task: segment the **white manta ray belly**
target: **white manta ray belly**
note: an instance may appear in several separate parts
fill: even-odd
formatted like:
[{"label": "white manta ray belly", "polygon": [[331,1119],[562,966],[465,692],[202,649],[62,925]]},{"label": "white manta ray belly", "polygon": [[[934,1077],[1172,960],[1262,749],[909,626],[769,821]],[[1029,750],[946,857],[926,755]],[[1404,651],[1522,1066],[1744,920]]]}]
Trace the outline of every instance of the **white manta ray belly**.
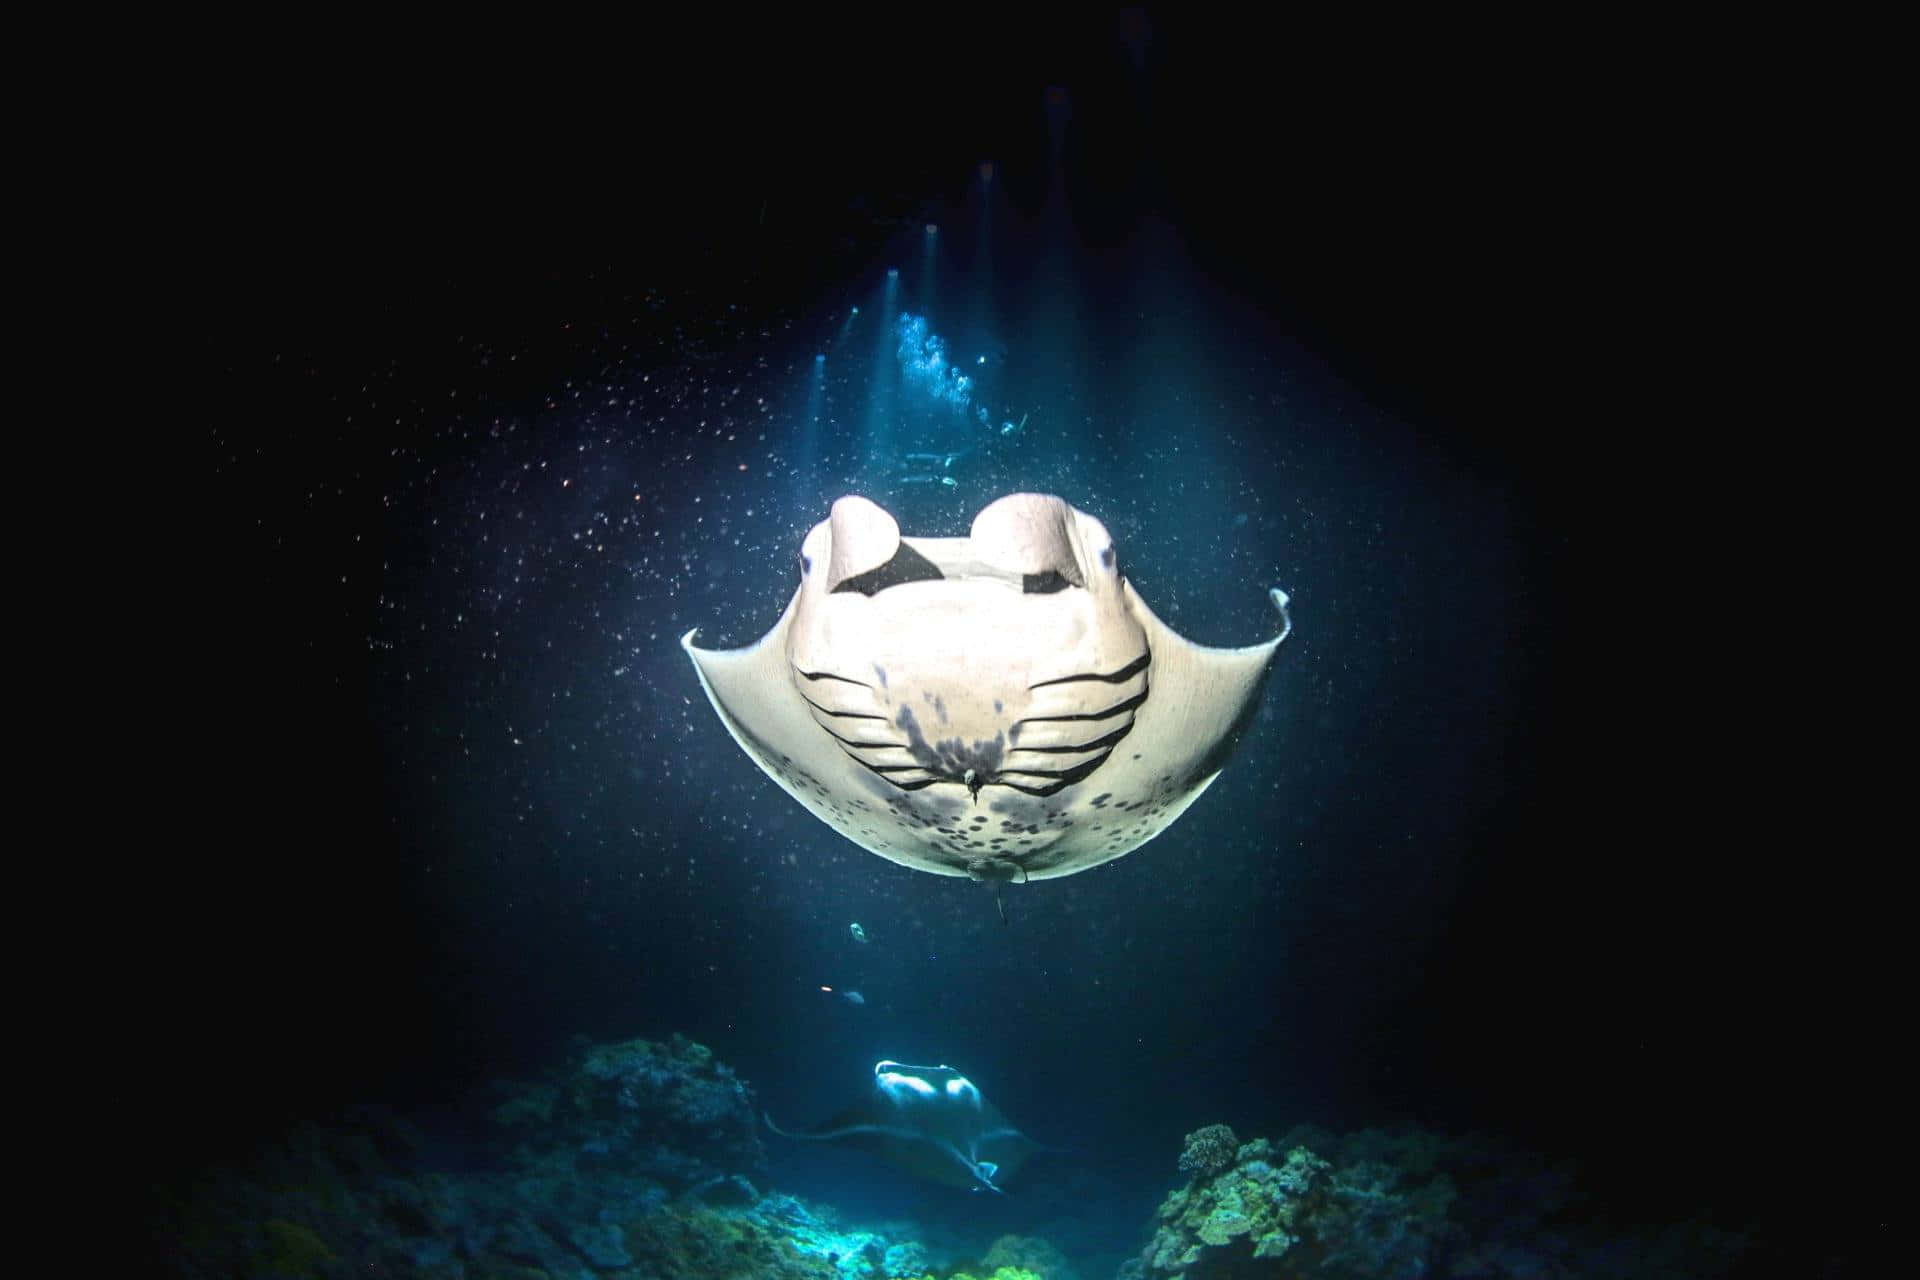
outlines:
[{"label": "white manta ray belly", "polygon": [[1127,853],[1163,830],[1212,782],[1254,707],[1266,672],[1287,630],[1285,593],[1270,592],[1284,625],[1278,637],[1243,649],[1216,649],[1192,644],[1156,618],[1122,576],[1105,526],[1056,497],[1014,493],[981,510],[967,538],[902,538],[892,517],[865,498],[843,497],[803,542],[801,585],[775,629],[753,646],[733,651],[700,650],[682,638],[718,715],[748,755],[811,811],[861,846],[906,866],[953,876],[987,864],[1034,879],[1073,873]]},{"label": "white manta ray belly", "polygon": [[[1149,655],[1143,630],[1122,612],[1102,627],[1089,594],[1078,590],[1023,596],[1019,585],[990,579],[907,583],[869,598],[857,593],[829,595],[822,605],[820,626],[794,632],[790,647],[795,686],[821,729],[838,740],[854,759],[902,790],[917,790],[941,781],[960,781],[975,793],[987,787],[1005,787],[1027,795],[1049,796],[1094,772],[1132,728],[1136,709],[1147,699]],[[1094,638],[1109,639],[1112,652],[1091,651]]]}]

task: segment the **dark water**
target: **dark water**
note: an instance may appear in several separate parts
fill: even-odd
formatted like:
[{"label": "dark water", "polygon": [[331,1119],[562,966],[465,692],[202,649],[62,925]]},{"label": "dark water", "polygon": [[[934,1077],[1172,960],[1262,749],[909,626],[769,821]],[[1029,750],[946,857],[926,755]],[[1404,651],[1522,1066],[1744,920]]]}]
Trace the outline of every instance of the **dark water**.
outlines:
[{"label": "dark water", "polygon": [[[875,1059],[953,1063],[1036,1137],[1067,1150],[1030,1166],[1020,1196],[983,1207],[814,1148],[773,1147],[772,1183],[861,1211],[1032,1224],[1074,1210],[1133,1247],[1188,1131],[1216,1121],[1275,1136],[1296,1124],[1476,1130],[1583,1165],[1597,1216],[1749,1222],[1762,1202],[1729,1035],[1746,1012],[1688,912],[1706,896],[1687,871],[1649,892],[1647,849],[1623,846],[1623,730],[1606,715],[1619,678],[1592,594],[1600,482],[1556,429],[1552,355],[1587,329],[1528,306],[1544,236],[1515,237],[1497,209],[1393,216],[1385,182],[1358,221],[1248,189],[1249,170],[1180,146],[1249,104],[1177,57],[1134,99],[1123,67],[1085,57],[1066,114],[1024,62],[975,118],[953,105],[918,123],[944,143],[911,151],[906,123],[800,174],[683,176],[674,243],[606,265],[270,261],[206,346],[223,406],[210,439],[202,712],[224,742],[199,767],[210,797],[206,852],[169,884],[188,905],[160,970],[180,1051],[168,1075],[194,1117],[164,1140],[184,1160],[224,1158],[349,1098],[451,1112],[473,1086],[555,1062],[570,1038],[689,1035],[733,1065],[783,1121],[817,1121],[859,1091]],[[725,736],[676,640],[740,645],[768,629],[795,587],[798,540],[843,492],[874,497],[912,534],[958,535],[985,502],[1016,489],[1057,493],[1107,523],[1141,596],[1182,634],[1218,645],[1270,635],[1269,586],[1292,593],[1294,625],[1241,750],[1212,789],[1161,838],[1104,869],[1007,891],[1005,925],[984,887],[907,871],[850,845],[779,792]],[[965,397],[934,395],[902,365],[900,316],[915,315],[973,381]]]}]

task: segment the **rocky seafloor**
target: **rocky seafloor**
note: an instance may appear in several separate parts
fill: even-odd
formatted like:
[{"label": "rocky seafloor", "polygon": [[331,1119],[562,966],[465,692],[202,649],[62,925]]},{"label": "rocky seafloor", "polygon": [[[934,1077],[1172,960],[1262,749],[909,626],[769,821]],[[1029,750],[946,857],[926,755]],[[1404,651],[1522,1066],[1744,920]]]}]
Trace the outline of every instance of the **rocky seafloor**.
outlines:
[{"label": "rocky seafloor", "polygon": [[[1112,1262],[1071,1256],[1042,1236],[1002,1235],[983,1248],[936,1227],[903,1221],[855,1222],[829,1205],[764,1187],[766,1162],[752,1088],[702,1045],[680,1037],[584,1046],[539,1082],[498,1085],[480,1155],[446,1159],[409,1120],[377,1107],[349,1109],[326,1124],[304,1123],[246,1158],[167,1178],[158,1186],[147,1239],[152,1262],[165,1273],[200,1280],[233,1277],[430,1277],[436,1280],[801,1280],[1108,1280]],[[1130,1239],[1110,1241],[1105,1259],[1125,1255],[1115,1280],[1207,1280],[1218,1277],[1484,1277],[1494,1280],[1581,1278],[1731,1275],[1753,1248],[1748,1238],[1704,1224],[1605,1228],[1586,1212],[1571,1169],[1485,1142],[1416,1132],[1335,1134],[1302,1126],[1281,1137],[1243,1140],[1224,1124],[1197,1129],[1169,1159],[1169,1194]]]}]

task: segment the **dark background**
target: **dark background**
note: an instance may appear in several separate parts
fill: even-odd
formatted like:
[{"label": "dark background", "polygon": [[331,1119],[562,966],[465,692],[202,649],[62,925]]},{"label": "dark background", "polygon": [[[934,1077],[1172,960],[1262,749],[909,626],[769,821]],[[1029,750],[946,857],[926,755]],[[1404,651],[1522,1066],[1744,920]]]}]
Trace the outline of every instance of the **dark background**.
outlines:
[{"label": "dark background", "polygon": [[[1284,948],[1246,931],[1223,936],[1216,963],[1248,966],[1243,998],[1146,1031],[1187,1091],[1139,1134],[1141,1169],[1167,1164],[1180,1132],[1220,1117],[1259,1133],[1299,1120],[1477,1129],[1584,1163],[1603,1216],[1871,1221],[1873,1196],[1804,1170],[1858,1125],[1825,928],[1783,917],[1772,845],[1726,749],[1733,621],[1702,620],[1679,579],[1714,567],[1676,490],[1694,467],[1693,424],[1666,419],[1651,338],[1663,300],[1622,264],[1685,258],[1658,223],[1662,168],[1632,161],[1607,101],[1546,93],[1556,66],[1495,76],[1464,62],[1397,79],[1372,47],[1287,26],[1212,28],[1161,13],[1098,12],[1041,25],[931,24],[884,41],[794,18],[716,55],[709,37],[656,40],[541,153],[499,102],[476,121],[428,110],[405,127],[291,92],[260,137],[233,125],[194,170],[234,203],[184,241],[196,284],[182,300],[207,377],[208,485],[182,513],[198,551],[181,713],[203,732],[191,758],[203,848],[152,883],[166,905],[136,1003],[173,1047],[155,1069],[160,1149],[181,1163],[243,1153],[289,1120],[358,1097],[425,1106],[553,1059],[562,1036],[695,1033],[789,1112],[833,1094],[780,1081],[781,1021],[750,1029],[767,980],[732,928],[806,984],[821,958],[779,910],[735,916],[712,900],[759,902],[752,872],[623,888],[610,898],[620,771],[573,764],[582,746],[626,735],[624,767],[646,773],[667,726],[516,690],[515,670],[593,661],[569,647],[567,595],[605,593],[610,581],[554,560],[511,615],[436,656],[458,576],[488,572],[470,458],[498,420],[531,421],[606,368],[740,366],[751,330],[801,325],[858,293],[904,233],[977,215],[982,160],[1011,225],[1007,262],[1065,237],[1096,276],[1147,236],[1174,236],[1227,313],[1294,346],[1333,396],[1398,425],[1393,440],[1498,500],[1500,655],[1466,745],[1407,741],[1453,709],[1434,699],[1416,730],[1385,719],[1342,738],[1359,760],[1329,785],[1372,788],[1378,829],[1343,828],[1354,849],[1320,849],[1252,895]],[[686,811],[659,816],[644,849],[665,861],[826,842],[691,707],[712,772],[682,771]],[[1062,937],[1112,941],[1096,976],[1178,986],[1208,951],[1181,936],[1228,917],[1166,907],[1169,867],[1153,846],[1121,862]],[[997,946],[978,899],[926,908],[841,845],[798,916],[887,920]],[[726,571],[749,594],[728,643],[757,636],[784,599],[784,525]],[[1266,822],[1250,752],[1185,823],[1228,843]],[[1037,927],[995,980],[1086,1005],[1089,982]],[[1386,855],[1397,797],[1444,835],[1439,866],[1412,874]],[[596,437],[628,466],[711,443],[671,414],[640,435]],[[536,468],[597,430],[548,418],[499,454]],[[1455,750],[1499,777],[1427,796],[1415,760]],[[1157,1110],[1125,1089],[1085,1114],[1011,1082],[998,1094],[1096,1130],[1114,1108]],[[1005,1081],[1023,1055],[1057,1069],[1085,1033],[1063,1025],[1058,1044],[978,1051]],[[1229,903],[1245,883],[1182,861],[1174,896]],[[671,638],[713,607],[654,645],[661,698],[699,697]],[[499,754],[505,726],[544,725],[534,765]],[[1203,616],[1215,644],[1258,634],[1253,611]],[[531,798],[537,837],[499,832],[508,792]],[[995,1009],[958,993],[950,1022],[991,1025]],[[622,124],[603,147],[585,122],[610,100]],[[1285,693],[1258,733],[1301,732]],[[460,495],[453,515],[424,499],[438,484]],[[1137,1061],[1087,1069],[1163,1080]],[[825,509],[780,513],[799,531]]]}]

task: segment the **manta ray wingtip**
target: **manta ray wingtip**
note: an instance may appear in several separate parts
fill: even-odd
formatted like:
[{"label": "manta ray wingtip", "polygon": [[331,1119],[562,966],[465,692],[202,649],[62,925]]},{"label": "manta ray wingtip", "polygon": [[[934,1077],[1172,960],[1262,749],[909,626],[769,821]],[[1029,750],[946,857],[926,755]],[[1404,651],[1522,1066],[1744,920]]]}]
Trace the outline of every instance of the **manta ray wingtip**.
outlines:
[{"label": "manta ray wingtip", "polygon": [[1283,640],[1290,634],[1292,627],[1289,609],[1290,597],[1286,591],[1278,587],[1270,588],[1269,596],[1272,603],[1281,616],[1283,625],[1281,633],[1278,639]]},{"label": "manta ray wingtip", "polygon": [[680,639],[680,643],[683,649],[688,651],[692,651],[694,647],[692,642],[699,629],[697,626],[688,630]]}]

